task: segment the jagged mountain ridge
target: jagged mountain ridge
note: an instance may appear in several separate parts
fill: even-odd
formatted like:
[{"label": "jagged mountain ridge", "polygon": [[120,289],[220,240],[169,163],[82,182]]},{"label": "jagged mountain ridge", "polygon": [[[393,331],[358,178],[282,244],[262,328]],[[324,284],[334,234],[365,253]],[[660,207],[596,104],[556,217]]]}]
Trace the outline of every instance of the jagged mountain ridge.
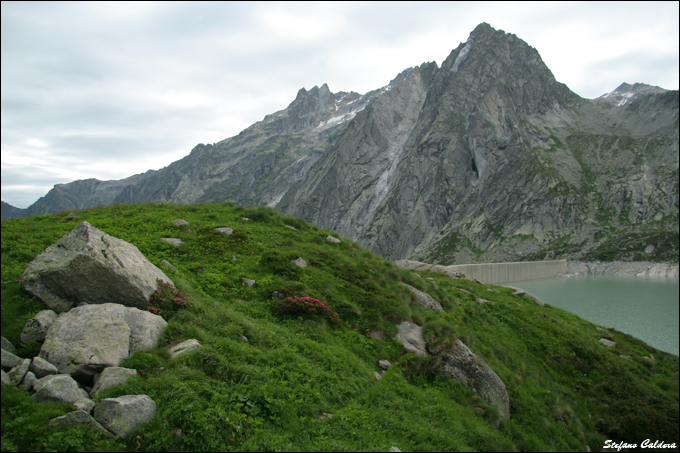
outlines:
[{"label": "jagged mountain ridge", "polygon": [[614,90],[595,99],[606,102],[619,107],[642,96],[649,94],[658,94],[663,93],[667,90],[658,87],[640,83],[636,83],[632,85],[624,83]]},{"label": "jagged mountain ridge", "polygon": [[356,93],[331,93],[327,86],[300,91],[288,108],[268,116],[236,136],[212,145],[197,145],[188,156],[156,172],[129,178],[129,183],[105,182],[90,190],[80,181],[56,187],[29,209],[31,214],[76,209],[101,204],[158,201],[189,203],[230,201],[245,205],[267,205],[331,229],[390,259],[411,258],[444,263],[507,260],[549,256],[582,257],[632,233],[644,249],[667,247],[668,234],[675,234],[675,257],[677,261],[678,201],[678,94],[655,87],[625,84],[595,101],[581,98],[555,79],[536,50],[513,35],[482,24],[442,64],[428,63],[406,70],[385,87],[362,96]]}]

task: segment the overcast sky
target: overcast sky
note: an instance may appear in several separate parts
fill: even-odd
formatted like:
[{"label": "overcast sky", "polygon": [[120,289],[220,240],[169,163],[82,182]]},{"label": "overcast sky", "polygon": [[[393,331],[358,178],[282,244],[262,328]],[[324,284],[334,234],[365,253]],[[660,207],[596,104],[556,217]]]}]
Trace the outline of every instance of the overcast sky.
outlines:
[{"label": "overcast sky", "polygon": [[25,209],[57,184],[85,178],[119,179],[151,169],[159,169],[187,155],[197,143],[217,143],[293,102],[298,90],[328,83],[331,90],[364,93],[382,87],[403,70],[433,60],[439,65],[482,22],[515,35],[537,49],[554,76],[583,98],[596,98],[623,83],[640,82],[678,90],[678,2],[299,2],[189,2],[114,2],[42,3],[2,1],[1,102],[2,200]]}]

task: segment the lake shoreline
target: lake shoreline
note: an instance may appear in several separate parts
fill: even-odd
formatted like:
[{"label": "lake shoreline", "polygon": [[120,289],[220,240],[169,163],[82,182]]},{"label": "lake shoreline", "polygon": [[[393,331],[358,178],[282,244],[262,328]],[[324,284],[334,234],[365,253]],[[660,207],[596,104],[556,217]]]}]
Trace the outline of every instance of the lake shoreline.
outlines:
[{"label": "lake shoreline", "polygon": [[[678,294],[678,278],[666,277],[655,277],[641,278],[635,274],[622,275],[613,273],[611,266],[606,266],[610,273],[597,275],[592,274],[574,278],[561,278],[529,280],[512,284],[539,297],[546,305],[570,312],[588,321],[607,329],[615,329],[639,339],[653,347],[677,356],[679,347],[678,342],[678,321],[679,317]],[[626,266],[622,271],[640,270],[645,271],[647,266],[637,267]],[[605,266],[593,269],[600,272]]]},{"label": "lake shoreline", "polygon": [[567,260],[567,273],[560,276],[566,278],[588,275],[615,275],[645,277],[658,277],[679,278],[679,265],[674,263],[659,263],[642,261],[634,262],[625,262],[621,261],[607,262],[596,261],[592,262],[573,261]]}]

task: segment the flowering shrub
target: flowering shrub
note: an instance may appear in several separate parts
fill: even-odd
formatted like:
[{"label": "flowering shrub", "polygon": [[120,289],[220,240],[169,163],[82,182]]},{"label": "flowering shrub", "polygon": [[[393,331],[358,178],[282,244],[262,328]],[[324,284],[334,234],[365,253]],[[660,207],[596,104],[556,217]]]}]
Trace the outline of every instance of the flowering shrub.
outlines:
[{"label": "flowering shrub", "polygon": [[296,296],[288,297],[284,299],[276,301],[277,307],[282,314],[303,315],[307,314],[324,316],[333,323],[340,323],[340,316],[335,312],[334,308],[327,303],[304,294],[301,296]]},{"label": "flowering shrub", "polygon": [[178,289],[170,283],[158,280],[158,288],[152,295],[149,301],[148,311],[157,315],[166,316],[183,308],[186,308],[193,305],[191,297]]}]

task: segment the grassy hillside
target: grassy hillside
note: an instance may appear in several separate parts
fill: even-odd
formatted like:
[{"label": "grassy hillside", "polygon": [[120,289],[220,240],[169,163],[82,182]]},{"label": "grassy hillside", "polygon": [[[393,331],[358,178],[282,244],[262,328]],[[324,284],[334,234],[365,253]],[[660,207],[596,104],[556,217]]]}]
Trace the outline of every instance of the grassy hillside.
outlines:
[{"label": "grassy hillside", "polygon": [[[175,205],[147,204],[114,206],[77,211],[75,222],[60,214],[2,221],[2,335],[17,345],[24,322],[46,306],[27,295],[18,281],[22,271],[36,255],[84,220],[111,235],[133,243],[155,265],[167,259],[177,270],[162,270],[192,299],[193,306],[166,315],[169,323],[160,349],[145,353],[138,352],[121,365],[140,371],[128,384],[108,390],[101,398],[146,393],[158,403],[157,418],[124,441],[101,440],[84,428],[65,431],[48,428],[45,422],[72,409],[66,405],[33,403],[28,394],[9,387],[2,387],[2,451],[80,450],[167,451],[288,450],[317,451],[342,450],[387,451],[392,445],[403,451],[568,451],[601,450],[607,439],[639,445],[644,439],[678,442],[678,357],[657,350],[632,337],[612,330],[618,347],[614,350],[597,343],[603,334],[593,324],[551,306],[540,307],[500,286],[488,286],[435,273],[404,271],[346,239],[334,244],[325,238],[333,233],[266,208],[246,209],[232,205]],[[423,326],[429,344],[444,352],[458,337],[487,362],[505,383],[510,397],[511,417],[507,422],[472,391],[438,373],[439,356],[418,359],[393,340],[397,324],[407,319]],[[318,315],[283,312],[271,295],[275,291],[296,297],[307,293],[333,307]],[[416,305],[401,281],[429,293],[446,308],[441,314]],[[202,348],[170,360],[166,346],[194,337],[202,343]],[[394,364],[379,381],[374,375],[382,358]],[[40,345],[24,344],[17,354],[32,358]],[[183,240],[179,248],[160,240],[171,236]],[[289,261],[302,257],[310,264],[302,270]],[[215,227],[232,227],[235,233],[228,236],[214,231]],[[188,220],[190,226],[175,227],[174,219]],[[244,278],[256,280],[252,288],[243,284]],[[334,323],[332,311],[341,319]]]}]

